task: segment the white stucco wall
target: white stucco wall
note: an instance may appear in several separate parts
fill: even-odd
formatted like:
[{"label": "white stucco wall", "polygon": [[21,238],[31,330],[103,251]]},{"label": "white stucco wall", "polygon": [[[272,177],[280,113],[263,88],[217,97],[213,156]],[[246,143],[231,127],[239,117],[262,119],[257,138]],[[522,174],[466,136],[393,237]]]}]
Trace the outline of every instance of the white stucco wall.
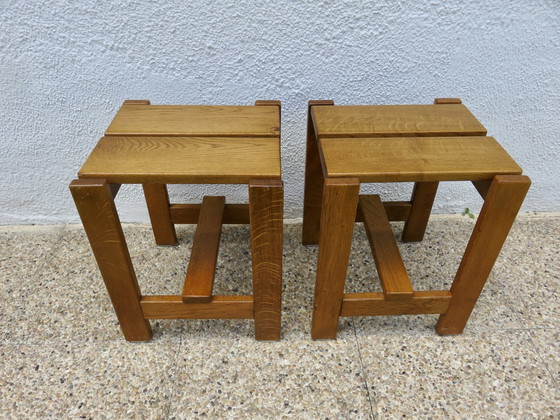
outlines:
[{"label": "white stucco wall", "polygon": [[[524,206],[525,211],[560,211],[559,175],[560,91],[560,1],[520,1],[353,1],[159,1],[135,1],[105,2],[60,0],[44,2],[5,0],[0,1],[0,224],[78,222],[67,186],[124,99],[149,99],[156,104],[252,104],[255,99],[280,99],[283,103],[283,167],[286,190],[286,217],[301,217],[303,191],[306,103],[310,99],[331,99],[340,104],[389,104],[430,103],[434,97],[459,97],[520,164],[534,182]],[[481,201],[470,185],[442,185],[434,209],[441,213],[457,213],[466,206],[478,209]],[[124,221],[148,220],[138,186],[125,186],[117,201]],[[410,184],[377,187],[384,197],[406,197],[412,188]],[[189,194],[201,195],[201,188],[171,187],[174,201],[184,201]],[[229,201],[246,200],[246,188],[235,188]]]}]

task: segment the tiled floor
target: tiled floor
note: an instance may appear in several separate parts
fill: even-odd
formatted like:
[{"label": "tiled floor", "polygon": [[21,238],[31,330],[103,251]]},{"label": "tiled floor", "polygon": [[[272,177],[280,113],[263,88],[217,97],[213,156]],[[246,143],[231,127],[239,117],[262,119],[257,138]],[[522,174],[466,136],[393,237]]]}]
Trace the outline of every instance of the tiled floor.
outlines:
[{"label": "tiled floor", "polygon": [[[441,337],[434,333],[436,315],[342,319],[337,341],[313,341],[308,337],[317,248],[300,245],[301,225],[285,225],[284,262],[283,337],[280,342],[255,342],[251,321],[153,321],[154,339],[148,343],[128,343],[123,339],[85,237],[79,226],[0,228],[0,418],[145,418],[164,419],[205,418],[357,418],[560,418],[560,217],[556,215],[520,215],[465,331],[461,336]],[[449,287],[474,222],[464,216],[433,217],[423,244],[399,244],[416,289]],[[150,228],[143,225],[126,225],[125,231],[143,293],[176,294],[180,293],[194,229],[179,227],[180,246],[160,247],[153,245]],[[245,294],[251,292],[247,227],[229,226],[224,228],[215,293]],[[363,228],[357,225],[348,276],[347,292],[380,290]],[[394,224],[396,235],[403,225]]]}]

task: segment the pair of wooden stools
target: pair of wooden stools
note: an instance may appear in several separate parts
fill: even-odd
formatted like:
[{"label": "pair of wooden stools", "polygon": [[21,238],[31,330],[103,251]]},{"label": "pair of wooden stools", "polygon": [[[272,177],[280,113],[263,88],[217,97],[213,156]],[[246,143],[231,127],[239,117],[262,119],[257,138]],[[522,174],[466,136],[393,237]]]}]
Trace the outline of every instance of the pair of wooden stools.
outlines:
[{"label": "pair of wooden stools", "polygon": [[[441,314],[435,330],[440,334],[461,334],[480,294],[528,190],[531,181],[494,138],[486,136],[486,130],[458,99],[436,99],[434,105],[374,106],[335,106],[331,100],[309,102],[303,229],[303,244],[319,244],[312,326],[312,339],[336,338],[339,317],[411,314]],[[254,318],[256,339],[279,340],[281,333],[282,246],[283,192],[280,161],[280,101],[257,101],[255,106],[155,106],[146,101],[125,101],[101,140],[92,151],[70,188],[126,340],[139,341],[151,339],[150,319],[175,318],[194,319]],[[485,201],[450,291],[414,291],[390,227],[389,221],[405,221],[402,241],[422,241],[439,181],[471,181]],[[197,224],[183,289],[180,295],[142,296],[113,200],[122,183],[142,184],[156,241],[160,245],[176,245],[174,224]],[[213,284],[222,224],[246,224],[250,224],[253,296],[213,296]],[[383,292],[344,294],[344,287],[354,223],[364,222]],[[200,204],[170,204],[166,184],[248,184],[249,204],[226,204],[224,197],[206,196]],[[360,183],[415,182],[411,201],[382,202],[378,195],[359,195]]]}]

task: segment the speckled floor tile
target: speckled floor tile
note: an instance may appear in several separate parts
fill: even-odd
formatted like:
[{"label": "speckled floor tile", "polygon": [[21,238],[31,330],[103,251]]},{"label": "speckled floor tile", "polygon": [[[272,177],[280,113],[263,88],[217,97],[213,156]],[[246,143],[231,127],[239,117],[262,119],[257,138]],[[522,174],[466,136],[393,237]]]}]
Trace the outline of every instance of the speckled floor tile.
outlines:
[{"label": "speckled floor tile", "polygon": [[537,355],[524,331],[510,331],[476,336],[434,337],[394,336],[371,339],[359,336],[360,351],[375,411],[380,418],[554,418],[560,415],[560,394],[557,386]]},{"label": "speckled floor tile", "polygon": [[165,418],[168,412],[176,371],[176,360],[179,346],[145,344],[113,343],[102,346],[73,343],[64,345],[26,346],[0,345],[0,353],[2,360],[0,367],[0,398],[3,415],[9,414],[8,418],[97,418],[105,419],[118,418]]},{"label": "speckled floor tile", "polygon": [[280,418],[345,418],[368,419],[372,414],[354,342],[343,339],[332,341],[251,342],[247,341],[215,340],[188,344],[180,356],[178,363],[178,380],[181,385],[173,398],[170,413],[170,419],[197,418],[248,418],[257,419]]},{"label": "speckled floor tile", "polygon": [[546,367],[557,383],[560,393],[560,329],[534,329],[527,332],[531,340],[545,364]]},{"label": "speckled floor tile", "polygon": [[[6,363],[0,366],[0,403],[7,418],[33,418],[52,411],[52,417],[137,418],[188,418],[207,417],[368,418],[374,413],[385,419],[404,414],[420,417],[493,417],[545,418],[558,413],[558,348],[560,271],[558,235],[560,216],[523,216],[518,218],[463,335],[439,338],[434,331],[437,315],[341,318],[337,341],[311,341],[310,332],[317,254],[317,246],[301,246],[301,224],[284,225],[282,342],[255,342],[253,320],[153,320],[154,340],[143,345],[125,342],[83,230],[79,226],[57,227],[0,228],[0,347]],[[449,288],[475,222],[465,217],[433,217],[422,243],[398,244],[415,288],[421,290]],[[193,226],[178,226],[179,246],[156,247],[149,225],[123,225],[140,286],[144,294],[176,294],[181,290],[192,244]],[[216,294],[252,294],[248,226],[224,226],[215,283]],[[363,226],[356,225],[346,288],[347,293],[381,290]],[[125,387],[127,368],[132,372],[132,387]],[[400,237],[402,222],[393,224],[395,236]]]}]

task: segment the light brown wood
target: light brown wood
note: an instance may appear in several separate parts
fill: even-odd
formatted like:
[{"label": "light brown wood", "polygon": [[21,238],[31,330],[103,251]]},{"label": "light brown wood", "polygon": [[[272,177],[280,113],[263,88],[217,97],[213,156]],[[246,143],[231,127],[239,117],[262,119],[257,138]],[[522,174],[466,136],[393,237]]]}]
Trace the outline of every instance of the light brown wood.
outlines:
[{"label": "light brown wood", "polygon": [[150,325],[144,318],[140,303],[141,294],[137,281],[114,202],[111,188],[105,180],[95,180],[75,180],[71,182],[70,189],[85,230],[125,338],[129,341],[143,341],[151,339],[152,334]]},{"label": "light brown wood", "polygon": [[337,330],[343,295],[344,287],[357,208],[359,191],[359,181],[353,177],[348,179],[325,179],[322,207],[320,233],[312,322],[312,330],[311,334],[313,339],[336,339]]},{"label": "light brown wood", "polygon": [[472,181],[490,179],[497,174],[521,174],[522,170],[493,137],[483,137],[465,136],[461,137],[352,138],[324,139],[320,140],[327,171],[329,177],[357,177],[362,182],[455,181],[468,180]]},{"label": "light brown wood", "polygon": [[302,228],[302,243],[305,245],[316,245],[319,241],[319,237],[321,210],[321,203],[323,191],[324,178],[322,165],[319,153],[319,146],[311,111],[312,107],[327,106],[331,106],[335,103],[330,100],[316,100],[308,102],[308,116],[307,129],[305,179],[304,192],[303,227]]},{"label": "light brown wood", "polygon": [[414,187],[411,200],[412,205],[409,216],[406,221],[403,229],[402,238],[403,242],[409,242],[422,241],[425,233],[433,204],[437,191],[439,183],[437,182],[417,182]]},{"label": "light brown wood", "polygon": [[373,105],[318,107],[312,109],[316,128],[319,138],[334,137],[390,137],[423,136],[462,136],[466,135],[485,136],[486,130],[468,109],[462,104],[442,104],[440,105]]},{"label": "light brown wood", "polygon": [[150,105],[150,101],[148,100],[125,100],[123,103],[123,105]]},{"label": "light brown wood", "polygon": [[283,215],[283,183],[279,180],[251,180],[249,184],[249,202],[252,270],[255,326],[255,336],[257,340],[279,340],[281,336],[281,307],[282,285]]},{"label": "light brown wood", "polygon": [[167,188],[166,184],[143,184],[143,189],[151,222],[156,244],[161,245],[176,245],[177,241],[175,229],[171,219],[169,208],[169,200]]},{"label": "light brown wood", "polygon": [[259,106],[209,106],[187,105],[155,105],[123,104],[108,128],[106,132],[106,136],[133,136],[137,135],[162,136],[209,136],[278,137],[280,128],[279,111],[277,107]]},{"label": "light brown wood", "polygon": [[463,330],[477,301],[524,199],[531,183],[530,179],[525,176],[496,176],[491,185],[462,260],[451,288],[452,298],[448,311],[439,318],[436,328],[437,332],[442,335],[453,334],[460,334]]},{"label": "light brown wood", "polygon": [[163,184],[176,183],[222,183],[227,184],[248,183],[250,179],[265,178],[280,178],[281,171],[280,162],[280,144],[278,138],[170,137],[103,137],[92,152],[79,172],[79,178],[103,178],[113,183],[159,183]]},{"label": "light brown wood", "polygon": [[451,300],[451,292],[447,291],[415,291],[415,295],[411,299],[403,300],[385,300],[383,293],[362,293],[344,294],[341,312],[341,316],[371,316],[394,315],[429,314],[441,314],[446,312]]},{"label": "light brown wood", "polygon": [[414,293],[408,274],[405,267],[388,219],[381,201],[378,195],[360,195],[359,202],[365,228],[385,298],[386,300],[407,299],[411,299]]},{"label": "light brown wood", "polygon": [[[200,211],[200,204],[171,204],[170,209],[171,219],[174,224],[197,224]],[[248,204],[226,204],[224,210],[222,224],[249,224],[249,208]]]},{"label": "light brown wood", "polygon": [[253,297],[249,295],[247,296],[214,296],[210,302],[206,303],[183,303],[181,296],[165,295],[161,296],[143,296],[140,302],[145,319],[249,319],[253,318]]},{"label": "light brown wood", "polygon": [[434,104],[462,104],[462,103],[461,99],[457,98],[437,98],[434,100]]},{"label": "light brown wood", "polygon": [[198,222],[194,237],[190,258],[184,283],[184,287],[182,293],[182,300],[186,303],[205,303],[211,301],[221,233],[222,221],[225,203],[225,196],[205,196],[202,203]]}]

